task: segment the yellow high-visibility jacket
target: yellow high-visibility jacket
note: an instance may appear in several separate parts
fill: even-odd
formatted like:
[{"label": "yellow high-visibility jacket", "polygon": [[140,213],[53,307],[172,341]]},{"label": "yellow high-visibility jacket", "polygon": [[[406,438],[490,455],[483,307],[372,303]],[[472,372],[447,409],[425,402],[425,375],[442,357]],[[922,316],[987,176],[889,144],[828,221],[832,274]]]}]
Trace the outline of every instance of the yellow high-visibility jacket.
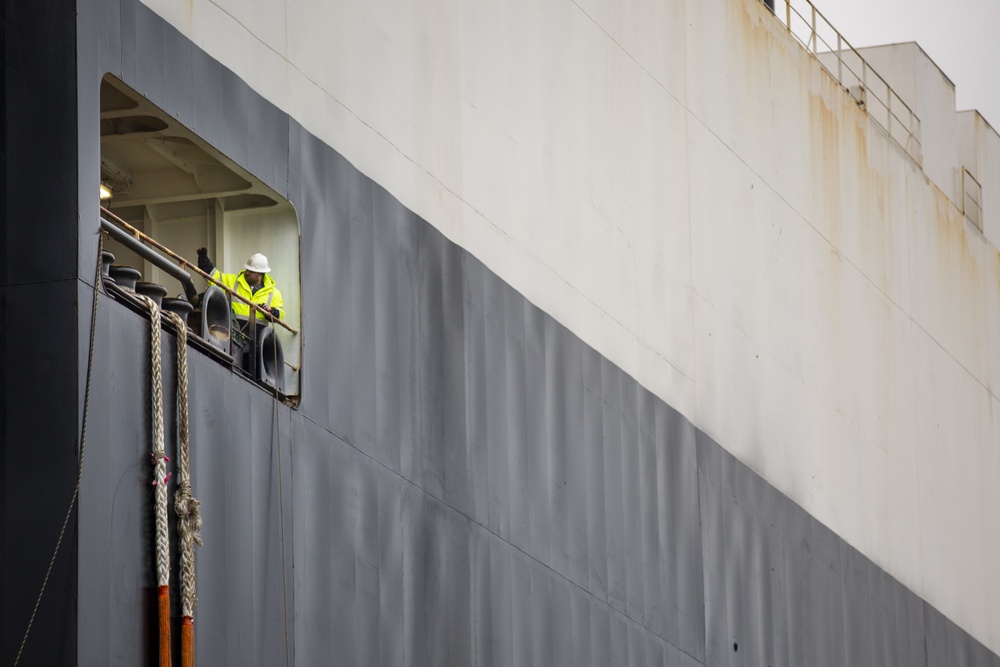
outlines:
[{"label": "yellow high-visibility jacket", "polygon": [[[283,300],[274,280],[267,274],[263,274],[261,286],[254,292],[245,279],[245,270],[237,274],[226,274],[216,269],[212,274],[212,278],[219,281],[238,294],[257,305],[268,306],[276,309],[275,315],[280,319],[283,315]],[[237,316],[248,319],[250,312],[250,306],[236,299],[232,299],[232,312]],[[257,311],[257,319],[263,321],[267,320]]]}]

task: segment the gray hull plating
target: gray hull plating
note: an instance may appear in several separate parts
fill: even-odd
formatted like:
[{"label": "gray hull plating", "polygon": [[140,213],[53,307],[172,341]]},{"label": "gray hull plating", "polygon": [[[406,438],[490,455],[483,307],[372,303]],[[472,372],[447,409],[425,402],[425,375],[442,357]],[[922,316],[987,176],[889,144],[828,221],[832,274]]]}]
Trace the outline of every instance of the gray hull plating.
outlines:
[{"label": "gray hull plating", "polygon": [[[80,140],[49,161],[83,183],[95,182],[98,80],[110,70],[294,202],[302,225],[303,364],[301,409],[292,410],[209,358],[194,352],[190,364],[194,493],[203,501],[205,547],[198,550],[197,656],[202,665],[788,665],[999,665],[997,657],[776,491],[663,403],[411,212],[135,0],[92,1],[31,13],[9,10],[4,41],[30,30],[64,36],[52,69],[80,128]],[[149,446],[147,321],[118,303],[103,303],[80,506],[22,662],[35,665],[152,664],[156,652]],[[19,391],[4,387],[3,540],[4,578],[1,661],[13,662],[75,478],[75,444],[85,365],[93,267],[96,260],[96,210],[70,186],[44,206],[71,219],[53,223],[62,256],[80,257],[76,279],[16,258],[10,239],[37,249],[39,236],[13,224],[20,203],[6,198],[3,356],[7,372],[29,377]],[[41,134],[8,100],[46,62],[7,61],[7,115]],[[165,395],[173,396],[173,337],[165,336]],[[31,158],[29,143],[7,142],[5,166]],[[38,302],[47,306],[42,336],[24,318]],[[53,409],[31,407],[31,391]],[[4,166],[5,187],[20,178]],[[174,433],[175,413],[167,410],[168,433]],[[37,376],[46,359],[56,370]]]}]

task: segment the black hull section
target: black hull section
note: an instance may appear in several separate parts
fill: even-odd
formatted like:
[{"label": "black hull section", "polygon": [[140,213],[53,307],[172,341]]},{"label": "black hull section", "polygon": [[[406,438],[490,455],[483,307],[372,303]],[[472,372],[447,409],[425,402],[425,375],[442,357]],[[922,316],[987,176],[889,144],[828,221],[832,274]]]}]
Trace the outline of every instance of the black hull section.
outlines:
[{"label": "black hull section", "polygon": [[[81,410],[97,227],[95,201],[77,205],[77,183],[97,183],[98,83],[107,71],[121,78],[296,204],[302,232],[303,366],[300,408],[293,410],[207,356],[192,351],[190,366],[193,491],[203,504],[205,546],[196,551],[199,601],[195,621],[198,663],[205,665],[743,665],[1000,665],[1000,659],[761,479],[685,419],[547,315],[135,0],[80,2],[76,36],[79,85],[65,72],[71,127],[81,127],[71,177],[52,199],[58,265],[76,274],[4,283],[3,566],[3,619],[0,661],[13,662],[76,477],[76,430]],[[86,459],[79,507],[21,664],[152,664],[156,652],[148,382],[148,320],[110,299],[101,304]],[[26,157],[27,147],[12,141],[5,149],[6,260],[23,277],[38,272],[17,263],[19,237],[11,165]],[[32,65],[11,59],[12,35],[25,28],[67,30],[67,17],[55,14],[6,22],[8,123],[16,78]],[[167,432],[173,443],[174,337],[165,335],[164,360]],[[44,305],[46,336],[39,336],[30,302]],[[24,243],[41,253],[37,230]],[[43,359],[53,361],[49,375],[36,373]]]}]

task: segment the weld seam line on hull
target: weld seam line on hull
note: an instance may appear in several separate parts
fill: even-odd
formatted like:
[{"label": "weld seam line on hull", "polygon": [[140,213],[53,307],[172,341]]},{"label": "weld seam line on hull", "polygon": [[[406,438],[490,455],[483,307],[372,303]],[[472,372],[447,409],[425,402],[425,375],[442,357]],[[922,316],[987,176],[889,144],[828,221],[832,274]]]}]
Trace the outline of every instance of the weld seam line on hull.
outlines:
[{"label": "weld seam line on hull", "polygon": [[[21,658],[56,559],[60,550],[69,521],[78,498],[82,480],[91,388],[98,308],[100,290],[99,289],[102,264],[102,256],[104,233],[98,230],[97,268],[93,286],[94,293],[91,318],[85,391],[76,484],[51,557],[17,654],[13,665],[17,667]],[[42,281],[34,284],[60,282],[65,281]]]},{"label": "weld seam line on hull", "polygon": [[[368,453],[358,448],[346,438],[337,434],[300,411],[298,414],[303,418],[398,478],[421,493],[435,500],[449,510],[464,518],[487,533],[493,536],[514,550],[546,570],[554,577],[556,577],[600,603],[610,611],[633,623],[661,641],[693,660],[700,662],[698,658],[681,647],[673,643],[666,637],[654,629],[647,626],[627,612],[614,607],[608,600],[600,598],[590,591],[525,550],[458,508],[394,470]],[[702,542],[699,537],[699,548]]]}]

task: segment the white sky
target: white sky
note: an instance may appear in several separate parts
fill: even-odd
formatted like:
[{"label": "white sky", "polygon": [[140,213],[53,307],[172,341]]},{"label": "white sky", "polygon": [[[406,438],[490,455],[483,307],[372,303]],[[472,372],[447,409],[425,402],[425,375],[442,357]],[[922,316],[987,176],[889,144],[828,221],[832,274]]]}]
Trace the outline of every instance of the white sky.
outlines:
[{"label": "white sky", "polygon": [[977,108],[995,130],[1000,130],[1000,0],[943,0],[935,2],[928,0],[812,0],[814,5],[855,48],[915,40],[956,86],[956,105],[958,110]]}]

